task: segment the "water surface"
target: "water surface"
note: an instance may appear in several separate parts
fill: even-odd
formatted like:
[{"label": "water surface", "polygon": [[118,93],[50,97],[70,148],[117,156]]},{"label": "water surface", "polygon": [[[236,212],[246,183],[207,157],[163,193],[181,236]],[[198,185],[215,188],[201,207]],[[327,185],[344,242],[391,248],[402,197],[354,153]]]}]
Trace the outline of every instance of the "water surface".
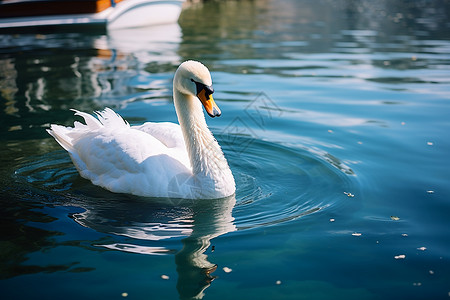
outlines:
[{"label": "water surface", "polygon": [[[450,193],[449,131],[450,127],[450,5],[445,1],[361,1],[287,1],[263,0],[198,4],[185,9],[178,24],[112,32],[82,27],[66,31],[57,30],[4,32],[0,33],[0,131],[1,249],[0,285],[4,299],[121,299],[252,299],[448,299],[450,295],[450,241],[449,237]],[[69,157],[45,131],[51,123],[70,125],[77,119],[69,109],[91,111],[111,106],[133,125],[149,121],[177,121],[171,96],[173,74],[179,64],[188,58],[203,61],[212,72],[216,99],[223,116],[206,120],[223,149],[237,182],[236,196],[216,201],[192,201],[148,199],[107,192],[79,176]]]}]

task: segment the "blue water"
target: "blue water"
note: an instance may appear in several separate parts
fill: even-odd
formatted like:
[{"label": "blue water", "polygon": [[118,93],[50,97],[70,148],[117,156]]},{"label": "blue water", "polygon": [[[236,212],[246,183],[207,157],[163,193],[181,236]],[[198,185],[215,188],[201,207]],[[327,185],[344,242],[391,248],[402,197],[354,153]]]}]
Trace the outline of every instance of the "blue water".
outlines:
[{"label": "blue water", "polygon": [[[448,1],[262,1],[211,2],[193,5],[184,9],[179,24],[112,32],[91,28],[49,28],[39,31],[0,32],[0,200],[0,286],[3,299],[429,299],[450,299],[450,284],[450,6]],[[67,153],[44,131],[52,123],[71,125],[76,120],[69,108],[91,112],[109,106],[134,125],[149,121],[177,121],[171,97],[173,72],[184,59],[202,60],[212,72],[216,101],[222,111],[222,117],[206,120],[222,147],[237,182],[236,196],[223,200],[193,201],[147,199],[108,192],[80,178]]]}]

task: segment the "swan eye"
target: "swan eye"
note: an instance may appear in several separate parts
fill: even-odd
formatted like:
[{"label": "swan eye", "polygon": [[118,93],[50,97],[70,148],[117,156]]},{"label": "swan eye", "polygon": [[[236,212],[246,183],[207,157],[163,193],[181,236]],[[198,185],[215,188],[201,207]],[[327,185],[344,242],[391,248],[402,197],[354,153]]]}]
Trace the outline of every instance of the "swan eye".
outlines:
[{"label": "swan eye", "polygon": [[190,80],[196,84],[196,91],[198,96],[203,89],[205,92],[205,94],[208,100],[210,98],[210,94],[211,96],[214,92],[214,90],[212,86],[208,86],[202,83],[198,82],[193,79]]}]

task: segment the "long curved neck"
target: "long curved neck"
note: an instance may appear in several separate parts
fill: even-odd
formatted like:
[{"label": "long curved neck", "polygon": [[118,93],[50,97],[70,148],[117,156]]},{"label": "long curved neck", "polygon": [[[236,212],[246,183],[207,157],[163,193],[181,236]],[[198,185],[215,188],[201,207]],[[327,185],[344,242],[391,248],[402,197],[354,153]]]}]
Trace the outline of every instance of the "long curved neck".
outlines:
[{"label": "long curved neck", "polygon": [[229,169],[228,165],[219,145],[207,126],[200,101],[193,96],[184,94],[174,88],[174,102],[176,111],[181,128],[194,175],[203,175],[214,179],[219,171]]}]

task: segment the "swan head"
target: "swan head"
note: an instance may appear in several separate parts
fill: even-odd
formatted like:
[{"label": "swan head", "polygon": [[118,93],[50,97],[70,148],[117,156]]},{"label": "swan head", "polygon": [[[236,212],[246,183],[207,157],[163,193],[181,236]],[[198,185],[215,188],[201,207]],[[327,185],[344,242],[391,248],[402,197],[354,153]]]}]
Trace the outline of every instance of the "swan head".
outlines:
[{"label": "swan head", "polygon": [[221,112],[214,100],[212,96],[214,92],[212,85],[212,79],[209,70],[200,62],[190,60],[182,63],[178,68],[175,74],[174,81],[174,88],[183,94],[195,96],[200,100],[209,116],[213,117],[220,116]]}]

